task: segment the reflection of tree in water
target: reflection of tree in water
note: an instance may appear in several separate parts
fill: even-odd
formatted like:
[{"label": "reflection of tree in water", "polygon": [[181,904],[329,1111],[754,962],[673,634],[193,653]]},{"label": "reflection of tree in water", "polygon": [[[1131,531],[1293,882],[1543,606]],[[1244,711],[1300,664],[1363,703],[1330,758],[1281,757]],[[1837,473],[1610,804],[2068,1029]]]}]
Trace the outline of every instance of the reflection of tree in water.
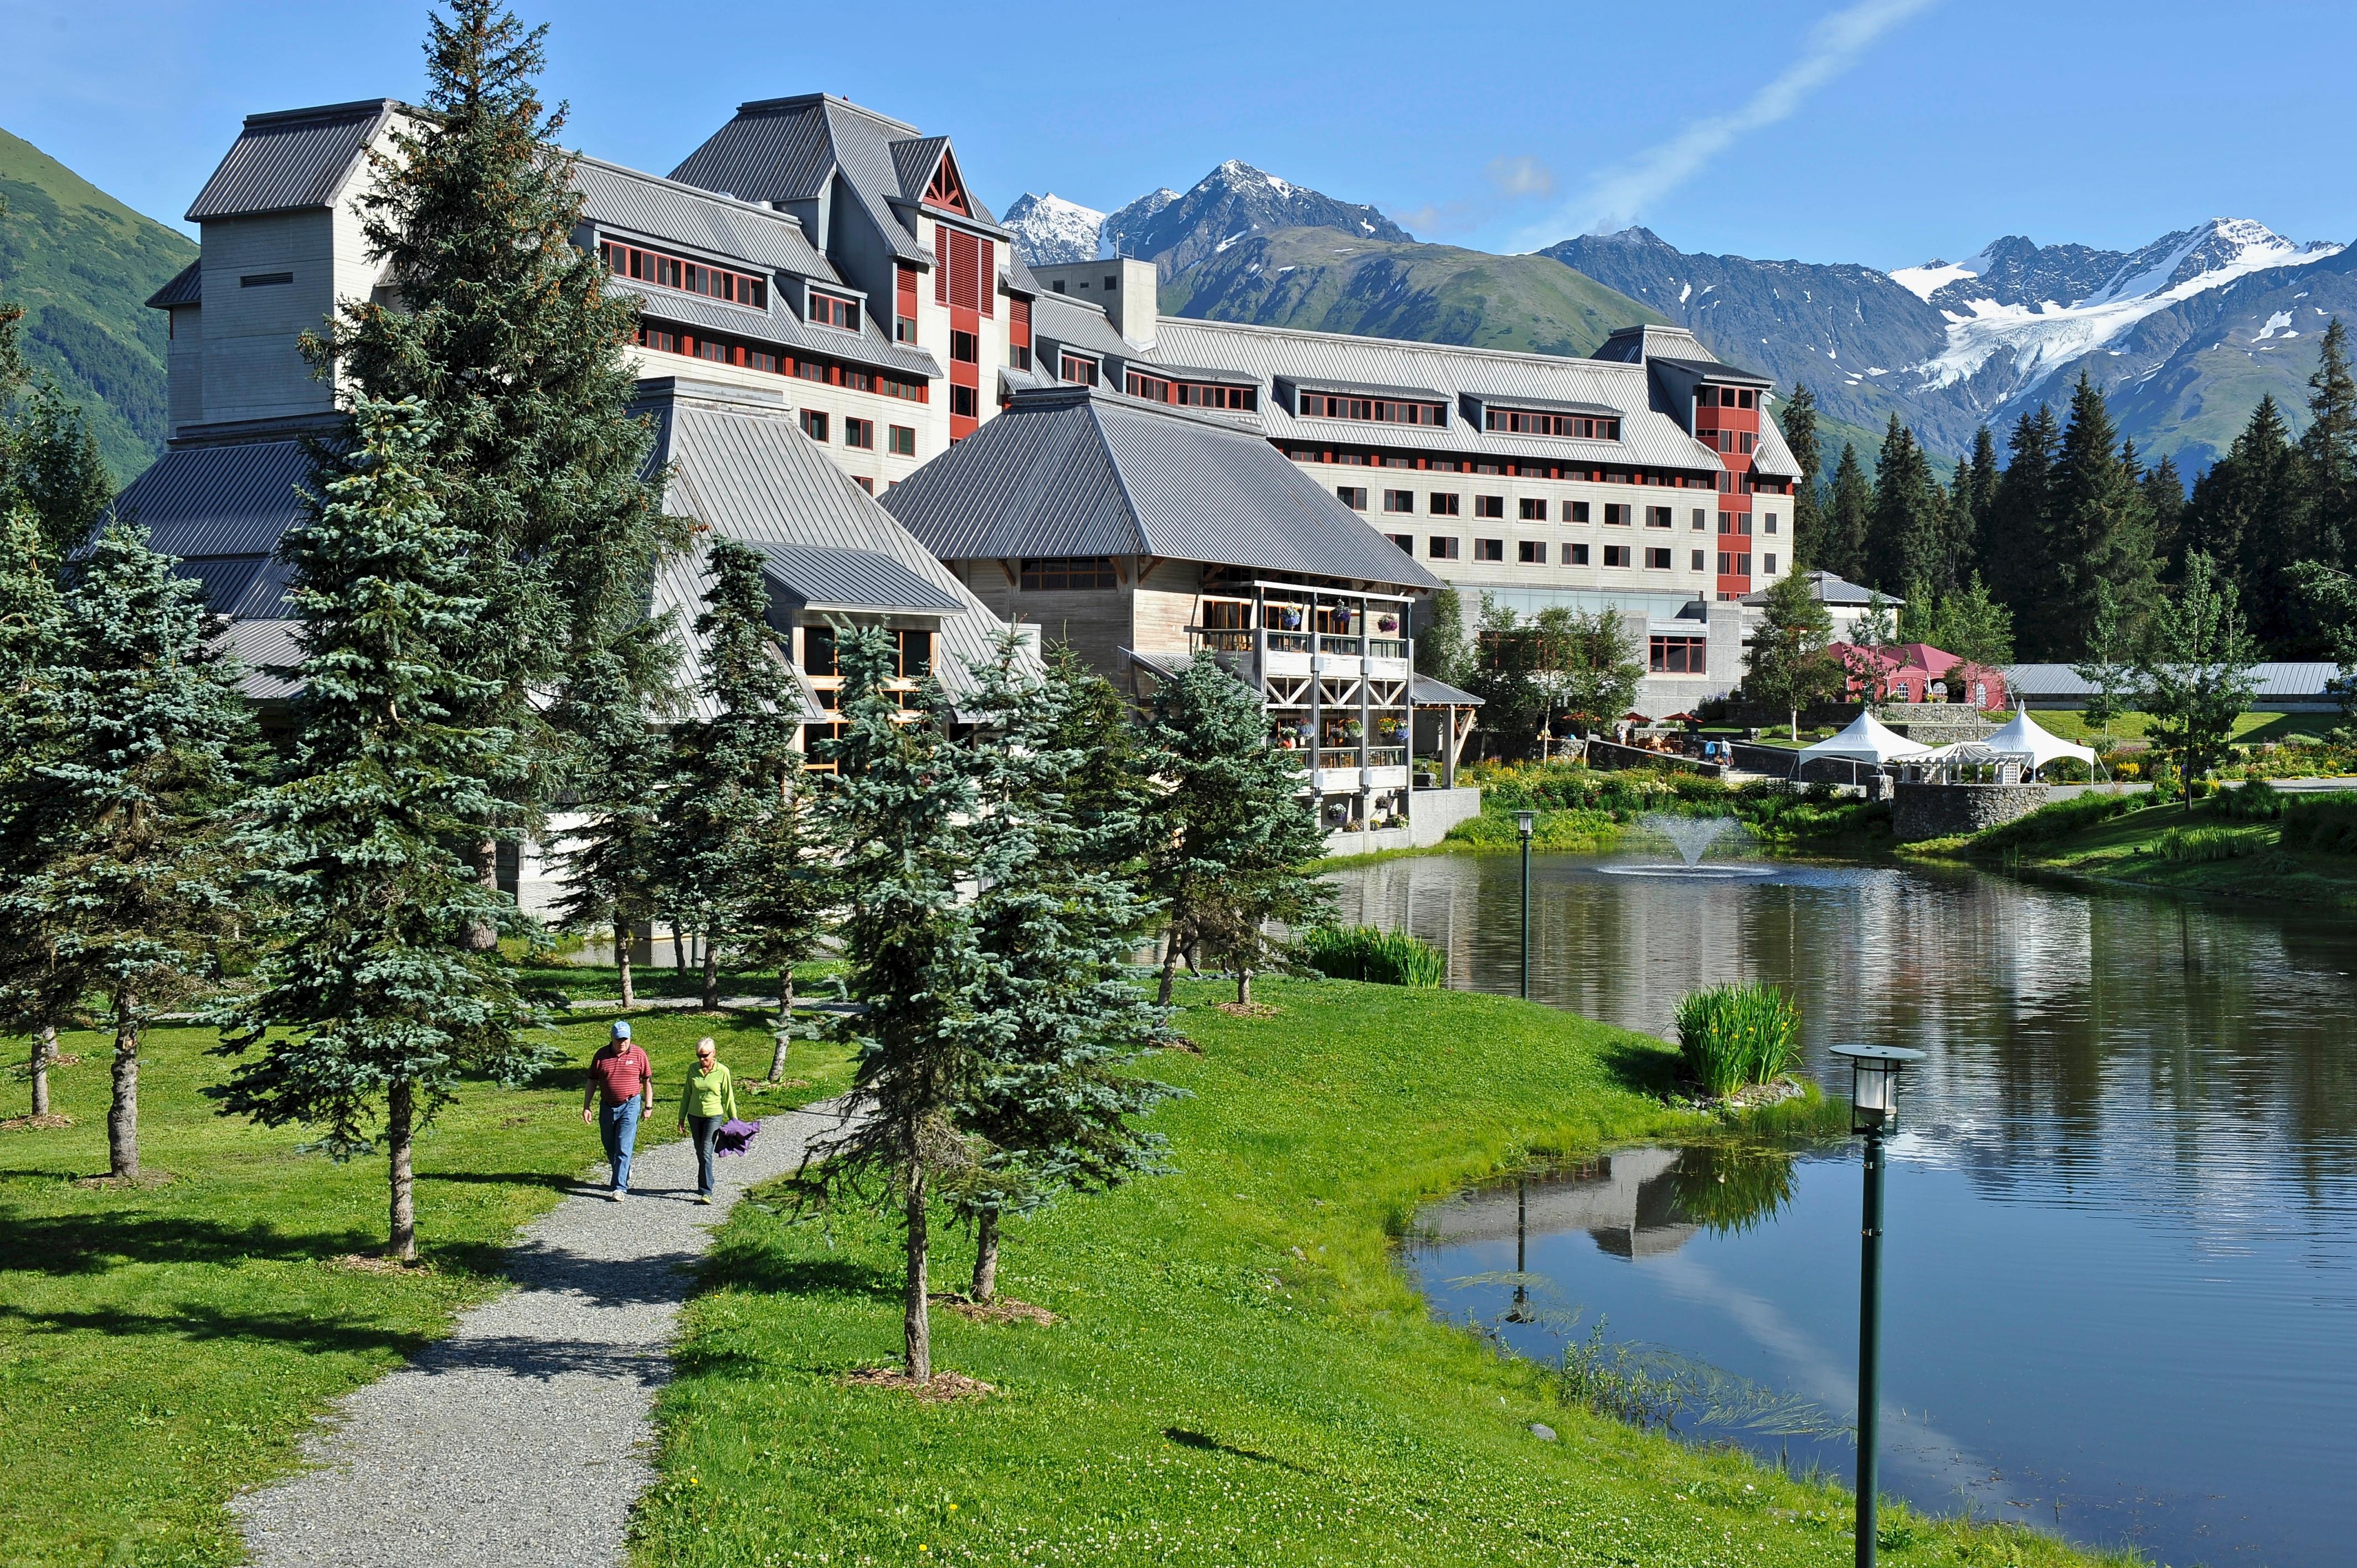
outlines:
[{"label": "reflection of tree in water", "polygon": [[1776,1218],[1793,1198],[1796,1191],[1796,1153],[1790,1150],[1728,1144],[1686,1147],[1664,1177],[1674,1208],[1684,1219],[1717,1234],[1742,1234]]}]

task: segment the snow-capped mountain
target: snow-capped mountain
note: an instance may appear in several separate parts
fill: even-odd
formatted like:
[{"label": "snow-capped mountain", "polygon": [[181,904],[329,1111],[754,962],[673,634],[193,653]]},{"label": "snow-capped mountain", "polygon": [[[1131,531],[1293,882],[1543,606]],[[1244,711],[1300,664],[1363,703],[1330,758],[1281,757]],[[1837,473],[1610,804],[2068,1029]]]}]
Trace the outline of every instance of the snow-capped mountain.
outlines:
[{"label": "snow-capped mountain", "polygon": [[1100,230],[1100,256],[1130,255],[1145,259],[1148,253],[1137,248],[1139,235],[1155,217],[1181,199],[1181,192],[1164,187],[1135,199],[1108,215]]},{"label": "snow-capped mountain", "polygon": [[1017,247],[1028,263],[1045,264],[1092,260],[1099,256],[1099,235],[1107,215],[1049,193],[1041,197],[1028,192],[1006,209],[1001,222],[1014,236]]}]

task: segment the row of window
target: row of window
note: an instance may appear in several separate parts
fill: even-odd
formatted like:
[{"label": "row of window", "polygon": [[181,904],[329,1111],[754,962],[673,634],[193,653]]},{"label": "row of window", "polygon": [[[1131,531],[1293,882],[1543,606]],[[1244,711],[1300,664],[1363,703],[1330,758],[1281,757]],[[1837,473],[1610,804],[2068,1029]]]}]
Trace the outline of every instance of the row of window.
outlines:
[{"label": "row of window", "polygon": [[[1448,492],[1427,492],[1426,510],[1430,516],[1461,516],[1459,494]],[[1415,492],[1389,489],[1383,492],[1383,510],[1393,515],[1415,512]],[[1543,498],[1518,498],[1519,521],[1542,523],[1549,519],[1548,502]],[[1566,523],[1588,523],[1591,520],[1591,503],[1585,500],[1560,501],[1557,516]],[[1504,497],[1476,495],[1474,517],[1501,520],[1505,517]],[[1602,503],[1603,521],[1606,526],[1631,526],[1634,507],[1620,503]],[[1718,532],[1751,532],[1750,513],[1718,511]],[[1674,509],[1663,505],[1644,507],[1646,527],[1667,530],[1674,526]],[[1369,507],[1369,491],[1365,487],[1337,486],[1337,496],[1353,510],[1363,511]],[[1708,528],[1706,509],[1690,509],[1691,530],[1700,532]],[[1770,513],[1764,518],[1764,532],[1777,532],[1777,518]]]},{"label": "row of window", "polygon": [[1484,408],[1484,428],[1492,432],[1619,441],[1621,421],[1618,418],[1538,413],[1500,408]]},{"label": "row of window", "polygon": [[[842,421],[842,444],[849,447],[873,451],[876,444],[876,425],[873,420],[845,415]],[[824,444],[830,441],[831,416],[826,411],[805,409],[800,414],[801,428],[813,440]],[[916,433],[913,427],[893,424],[887,427],[887,449],[891,455],[913,456],[916,451]]]},{"label": "row of window", "polygon": [[1109,557],[1027,559],[1022,562],[1019,575],[1020,587],[1024,592],[1110,589],[1119,585],[1114,565]]},{"label": "row of window", "polygon": [[767,309],[769,285],[763,277],[704,264],[680,257],[611,242],[601,242],[598,252],[611,273],[666,287]]},{"label": "row of window", "polygon": [[[1425,543],[1427,559],[1451,562],[1460,559],[1461,540],[1454,536],[1428,536]],[[1544,541],[1516,541],[1517,564],[1543,567],[1549,564],[1549,547]],[[1472,542],[1474,562],[1503,564],[1505,557],[1505,540],[1495,538],[1476,538]],[[1591,546],[1584,542],[1565,542],[1559,545],[1559,564],[1566,566],[1584,566],[1591,564]],[[1718,552],[1717,569],[1720,575],[1750,575],[1751,558],[1748,553]],[[1602,564],[1609,568],[1631,568],[1636,547],[1619,544],[1602,545]],[[1644,566],[1649,570],[1674,570],[1674,550],[1669,547],[1645,547]],[[1699,572],[1707,570],[1709,553],[1697,549],[1688,552],[1688,570]],[[1414,535],[1393,534],[1386,537],[1405,553],[1415,554],[1415,539]],[[1765,573],[1772,575],[1776,570],[1776,554],[1763,556]]]},{"label": "row of window", "polygon": [[[801,628],[802,652],[801,669],[805,675],[822,680],[840,675],[835,628],[813,625]],[[930,673],[932,667],[933,632],[922,629],[899,629],[892,632],[897,654],[894,677],[912,681]],[[820,693],[825,706],[835,707],[839,700],[832,691]]]},{"label": "row of window", "polygon": [[1751,390],[1728,387],[1703,387],[1697,392],[1697,406],[1715,406],[1729,408],[1753,409],[1758,406],[1758,393]]},{"label": "row of window", "polygon": [[1298,395],[1299,417],[1319,417],[1362,422],[1439,426],[1448,423],[1445,404],[1356,397],[1304,392]]},{"label": "row of window", "polygon": [[1126,372],[1125,390],[1128,396],[1178,405],[1222,410],[1254,411],[1258,407],[1257,388],[1173,381],[1131,370]]},{"label": "row of window", "polygon": [[1789,481],[1779,478],[1756,477],[1748,469],[1739,477],[1723,470],[1710,475],[1650,468],[1628,469],[1466,458],[1414,456],[1395,454],[1292,446],[1284,449],[1286,456],[1297,463],[1394,468],[1590,483],[1781,494],[1788,492]]},{"label": "row of window", "polygon": [[1754,454],[1758,436],[1753,432],[1727,429],[1704,429],[1697,432],[1697,437],[1706,446],[1711,446],[1722,453]]},{"label": "row of window", "polygon": [[666,327],[641,325],[636,338],[640,347],[795,378],[853,391],[874,392],[920,403],[929,401],[928,383],[817,360],[784,357],[773,349],[738,340],[681,331]]}]

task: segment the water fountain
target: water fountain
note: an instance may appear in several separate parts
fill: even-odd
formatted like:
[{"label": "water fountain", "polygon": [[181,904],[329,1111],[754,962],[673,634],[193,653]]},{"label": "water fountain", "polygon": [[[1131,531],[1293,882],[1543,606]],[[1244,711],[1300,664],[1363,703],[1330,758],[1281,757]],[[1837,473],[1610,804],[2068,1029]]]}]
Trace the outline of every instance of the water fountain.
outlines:
[{"label": "water fountain", "polygon": [[1702,864],[1704,855],[1720,840],[1742,835],[1742,824],[1731,816],[1703,818],[1654,811],[1641,818],[1640,824],[1648,832],[1670,842],[1682,857],[1679,864],[1610,865],[1600,868],[1608,874],[1620,875],[1674,877],[1709,880],[1727,880],[1769,875],[1774,867],[1754,863]]}]

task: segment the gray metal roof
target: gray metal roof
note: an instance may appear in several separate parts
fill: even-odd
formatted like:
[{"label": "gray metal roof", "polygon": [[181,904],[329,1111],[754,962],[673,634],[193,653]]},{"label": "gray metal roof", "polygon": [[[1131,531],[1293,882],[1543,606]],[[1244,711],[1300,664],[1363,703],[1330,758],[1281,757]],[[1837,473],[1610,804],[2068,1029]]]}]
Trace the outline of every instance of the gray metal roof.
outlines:
[{"label": "gray metal roof", "polygon": [[1421,673],[1416,673],[1411,676],[1410,702],[1415,706],[1484,706],[1485,699]]},{"label": "gray metal roof", "polygon": [[278,440],[169,449],[119,494],[113,510],[144,524],[156,551],[179,558],[269,555],[280,536],[306,515],[297,489],[311,481],[312,463],[299,440]]},{"label": "gray metal roof", "polygon": [[1774,419],[1763,409],[1759,422],[1760,429],[1753,463],[1754,471],[1798,481],[1803,478],[1801,467]]},{"label": "gray metal roof", "polygon": [[899,193],[903,199],[913,202],[921,201],[950,143],[946,135],[903,139],[889,145],[897,177]]},{"label": "gray metal roof", "polygon": [[[1812,583],[1812,596],[1821,603],[1833,606],[1870,606],[1875,591],[1849,582],[1830,572],[1813,570],[1803,575]],[[1747,605],[1765,605],[1768,589],[1744,595],[1740,602]],[[1885,595],[1883,602],[1896,609],[1906,602],[1901,598]]]},{"label": "gray metal roof", "polygon": [[247,116],[241,135],[183,216],[190,221],[319,208],[330,205],[353,173],[380,128],[404,106],[391,98]]},{"label": "gray metal roof", "polygon": [[296,619],[268,618],[232,621],[216,645],[234,655],[245,668],[240,689],[250,699],[264,701],[285,699],[299,690],[298,682],[272,671],[299,666],[303,656],[297,638],[303,623]]},{"label": "gray metal roof", "polygon": [[867,550],[759,542],[752,546],[765,558],[764,575],[798,607],[804,609],[889,612],[960,612],[966,607],[957,596],[917,575],[888,555]]},{"label": "gray metal roof", "polygon": [[1669,366],[1689,373],[1698,379],[1719,382],[1749,384],[1771,389],[1774,383],[1771,378],[1727,363],[1713,357],[1689,358],[1653,354],[1648,356],[1648,363]]},{"label": "gray metal roof", "polygon": [[887,493],[884,505],[942,559],[1144,555],[1426,589],[1443,584],[1254,432],[1232,423],[1082,386],[1016,392],[1006,411]]},{"label": "gray metal roof", "polygon": [[[1493,433],[1464,426],[1366,425],[1368,445],[1512,458],[1534,454],[1613,468],[1635,465],[1717,472],[1720,457],[1653,405],[1649,376],[1642,365],[1166,317],[1160,317],[1154,360],[1219,365],[1268,381],[1284,374],[1305,383],[1428,388],[1452,404],[1465,392],[1502,403],[1543,399],[1616,410],[1622,422],[1620,442]],[[1329,443],[1355,422],[1298,421],[1274,399],[1265,400],[1261,418],[1271,440]]]},{"label": "gray metal roof", "polygon": [[1050,292],[1036,297],[1033,307],[1034,337],[1094,355],[1129,362],[1145,360],[1146,352],[1122,337],[1100,306]]},{"label": "gray metal roof", "polygon": [[585,156],[576,156],[573,184],[582,198],[584,216],[603,228],[619,229],[655,242],[669,242],[743,263],[756,270],[784,272],[840,285],[840,276],[791,216],[760,205],[716,195],[710,190]]},{"label": "gray metal roof", "polygon": [[162,308],[199,304],[201,297],[201,258],[189,263],[145,301],[147,308]]},{"label": "gray metal roof", "polygon": [[[2249,667],[2248,673],[2256,684],[2255,701],[2331,703],[2327,684],[2338,678],[2339,667],[2330,661],[2262,662]],[[2093,683],[2079,676],[2071,665],[2045,663],[2007,665],[2003,670],[2007,693],[2028,700],[2085,697],[2093,694]]]},{"label": "gray metal roof", "polygon": [[640,299],[642,317],[759,341],[920,378],[937,378],[942,373],[937,360],[926,350],[891,342],[877,327],[869,312],[863,311],[860,332],[813,326],[796,315],[780,290],[772,288],[766,310],[624,278],[614,278],[611,285]]},{"label": "gray metal roof", "polygon": [[[781,546],[884,558],[955,606],[941,614],[938,666],[950,691],[964,689],[966,664],[990,656],[1005,626],[910,534],[801,432],[784,398],[677,378],[641,381],[637,409],[654,415],[660,433],[652,462],[675,466],[664,497],[667,511],[704,525],[694,554],[666,563],[653,585],[652,610],[672,613],[682,634],[681,680],[692,689],[703,677],[703,650],[688,629],[700,610],[707,576],[703,561],[711,537],[728,537],[755,547]],[[864,570],[880,575],[885,569],[869,561]],[[841,569],[856,576],[857,562]]]},{"label": "gray metal roof", "polygon": [[1618,406],[1592,402],[1553,400],[1535,397],[1468,392],[1461,394],[1460,402],[1466,410],[1469,422],[1480,424],[1479,412],[1492,404],[1504,408],[1534,412],[1565,413],[1587,416],[1619,417],[1623,413]]},{"label": "gray metal roof", "polygon": [[843,100],[816,94],[743,103],[735,116],[673,170],[673,179],[757,201],[820,201],[838,172],[898,259],[931,263],[932,257],[894,209],[892,199],[900,196],[900,175],[893,144],[921,139],[917,129]]},{"label": "gray metal roof", "polygon": [[1615,329],[1595,351],[1593,358],[1614,362],[1637,363],[1652,358],[1674,358],[1709,362],[1716,358],[1688,328],[1659,324],[1639,324]]}]

